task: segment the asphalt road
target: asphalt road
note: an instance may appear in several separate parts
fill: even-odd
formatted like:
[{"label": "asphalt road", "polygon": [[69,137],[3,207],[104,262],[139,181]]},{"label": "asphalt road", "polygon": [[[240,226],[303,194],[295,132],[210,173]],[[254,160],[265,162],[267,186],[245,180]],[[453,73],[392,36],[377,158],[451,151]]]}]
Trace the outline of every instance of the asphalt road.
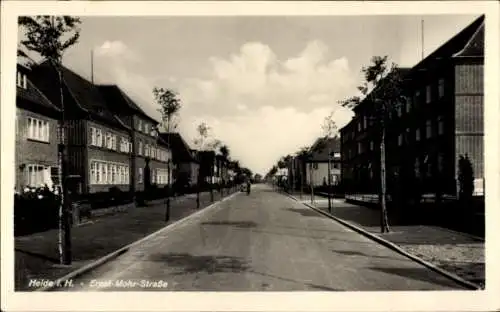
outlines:
[{"label": "asphalt road", "polygon": [[446,290],[461,289],[460,285],[401,255],[355,232],[285,196],[274,192],[266,185],[253,186],[252,194],[239,193],[235,196],[146,241],[114,260],[71,282],[71,287],[59,288],[66,291],[265,291],[291,291],[295,290],[336,291]]}]

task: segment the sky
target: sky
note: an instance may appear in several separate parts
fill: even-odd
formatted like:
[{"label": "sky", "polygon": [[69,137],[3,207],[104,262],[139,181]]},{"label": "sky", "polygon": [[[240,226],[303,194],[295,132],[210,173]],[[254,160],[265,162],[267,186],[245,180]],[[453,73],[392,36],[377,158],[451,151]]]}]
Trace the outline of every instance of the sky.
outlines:
[{"label": "sky", "polygon": [[64,54],[63,64],[89,80],[91,73],[91,51],[94,51],[94,83],[116,84],[130,96],[147,113],[159,120],[158,106],[153,102],[152,89],[156,86],[172,89],[177,92],[182,104],[178,119],[178,130],[193,148],[197,125],[204,121],[210,128],[211,139],[219,139],[229,147],[231,157],[256,173],[265,174],[281,156],[297,152],[301,147],[309,146],[323,133],[321,126],[325,117],[334,112],[333,117],[340,130],[352,117],[352,112],[340,106],[338,101],[357,94],[357,87],[361,82],[360,68],[369,64],[371,57],[377,55],[389,55],[389,60],[404,68],[414,66],[422,59],[421,20],[424,20],[423,53],[428,55],[475,19],[474,15],[384,16],[369,16],[217,17],[211,16],[199,17],[82,17],[80,41]]}]

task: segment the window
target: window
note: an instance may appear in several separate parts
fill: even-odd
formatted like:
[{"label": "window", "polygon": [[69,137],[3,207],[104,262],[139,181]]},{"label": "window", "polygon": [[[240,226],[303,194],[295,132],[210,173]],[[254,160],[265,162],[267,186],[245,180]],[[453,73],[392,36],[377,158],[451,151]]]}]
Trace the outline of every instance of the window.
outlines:
[{"label": "window", "polygon": [[374,141],[370,141],[370,150],[373,151],[374,149]]},{"label": "window", "polygon": [[90,183],[93,184],[97,184],[97,163],[94,161],[92,161],[90,165]]},{"label": "window", "polygon": [[444,133],[444,121],[442,117],[439,117],[438,120],[438,135],[443,135]]},{"label": "window", "polygon": [[143,183],[143,168],[138,168],[138,183],[141,184]]},{"label": "window", "polygon": [[31,164],[26,166],[26,182],[28,186],[40,186],[46,184],[50,184],[50,167],[45,166],[41,165]]},{"label": "window", "polygon": [[439,78],[438,85],[438,94],[439,98],[440,98],[444,97],[445,87],[444,79],[442,77],[440,80]]},{"label": "window", "polygon": [[111,133],[106,133],[106,135],[105,144],[106,148],[111,149],[113,148],[113,137]]},{"label": "window", "polygon": [[149,125],[146,123],[144,123],[144,133],[149,133]]},{"label": "window", "polygon": [[361,121],[359,121],[357,127],[358,131],[361,131],[362,127],[362,125]]},{"label": "window", "polygon": [[426,87],[426,103],[430,103],[432,100],[432,92],[431,87],[432,86],[428,85]]},{"label": "window", "polygon": [[102,176],[102,172],[103,168],[102,163],[99,163],[95,162],[96,164],[96,179],[95,183],[97,184],[101,184],[103,181]]},{"label": "window", "polygon": [[100,129],[96,129],[96,145],[99,146],[103,146],[103,139],[102,130]]},{"label": "window", "polygon": [[108,178],[107,171],[107,164],[105,163],[101,163],[100,166],[102,171],[101,172],[101,183],[103,184],[107,184],[108,182],[107,176]]},{"label": "window", "polygon": [[151,173],[150,177],[151,179],[151,183],[156,183],[156,175],[157,171],[156,170],[152,170]]},{"label": "window", "polygon": [[111,182],[112,184],[116,184],[117,182],[117,176],[116,178],[117,172],[117,166],[114,164],[110,164],[111,170]]},{"label": "window", "polygon": [[399,134],[398,137],[398,146],[402,146],[403,142],[403,134]]},{"label": "window", "polygon": [[22,88],[27,89],[27,80],[26,75],[18,71],[17,75],[16,84],[17,86]]},{"label": "window", "polygon": [[116,135],[112,135],[112,148],[113,150],[117,150],[117,137]]},{"label": "window", "polygon": [[142,141],[139,141],[138,155],[143,155],[143,145]]},{"label": "window", "polygon": [[420,128],[416,129],[415,133],[415,137],[416,141],[420,141],[421,138],[420,133],[420,129],[418,129]]},{"label": "window", "polygon": [[363,128],[366,129],[367,127],[367,118],[365,115],[363,118]]},{"label": "window", "polygon": [[150,152],[149,148],[149,144],[145,144],[144,154],[147,158],[148,157],[150,156],[149,152]]},{"label": "window", "polygon": [[444,166],[444,155],[443,153],[439,153],[438,155],[437,164],[438,172],[443,172]]},{"label": "window", "polygon": [[358,154],[361,154],[362,152],[362,143],[360,142],[358,142],[357,151],[358,149]]},{"label": "window", "polygon": [[139,119],[138,122],[138,128],[137,126],[138,131],[142,131],[143,127],[142,129],[142,120]]},{"label": "window", "polygon": [[34,118],[30,117],[27,118],[28,122],[27,125],[28,129],[27,131],[29,140],[30,139],[32,139],[45,142],[49,142],[49,133],[50,129],[49,122]]},{"label": "window", "polygon": [[410,113],[412,104],[412,100],[411,97],[406,97],[406,113]]},{"label": "window", "polygon": [[426,138],[431,138],[432,136],[432,124],[431,120],[427,120],[426,125]]},{"label": "window", "polygon": [[97,145],[96,129],[92,127],[90,127],[91,137],[91,145]]},{"label": "window", "polygon": [[414,94],[413,105],[415,105],[415,106],[419,104],[420,92],[419,90],[416,90]]},{"label": "window", "polygon": [[129,166],[124,164],[105,161],[99,160],[92,160],[90,163],[90,178],[91,184],[128,184],[130,180],[128,174]]},{"label": "window", "polygon": [[397,116],[400,117],[402,116],[403,109],[402,104],[398,104],[396,108],[397,112]]}]

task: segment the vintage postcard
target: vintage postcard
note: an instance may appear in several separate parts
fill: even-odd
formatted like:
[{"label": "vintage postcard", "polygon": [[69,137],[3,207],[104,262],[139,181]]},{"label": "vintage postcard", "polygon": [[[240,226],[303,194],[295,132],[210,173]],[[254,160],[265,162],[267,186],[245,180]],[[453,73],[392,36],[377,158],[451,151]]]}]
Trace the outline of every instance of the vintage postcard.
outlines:
[{"label": "vintage postcard", "polygon": [[499,3],[491,1],[453,2],[164,2],[9,1],[2,3],[2,219],[2,308],[6,311],[153,311],[352,311],[487,311],[500,308],[498,263],[499,149]]}]

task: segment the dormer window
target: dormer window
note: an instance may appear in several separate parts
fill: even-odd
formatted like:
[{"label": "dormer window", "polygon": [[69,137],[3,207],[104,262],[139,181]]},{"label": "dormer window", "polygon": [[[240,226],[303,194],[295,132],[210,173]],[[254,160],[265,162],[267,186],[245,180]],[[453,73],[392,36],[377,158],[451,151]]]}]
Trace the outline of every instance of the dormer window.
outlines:
[{"label": "dormer window", "polygon": [[26,74],[21,73],[23,72],[18,71],[17,74],[16,85],[21,88],[27,89],[27,81]]}]

